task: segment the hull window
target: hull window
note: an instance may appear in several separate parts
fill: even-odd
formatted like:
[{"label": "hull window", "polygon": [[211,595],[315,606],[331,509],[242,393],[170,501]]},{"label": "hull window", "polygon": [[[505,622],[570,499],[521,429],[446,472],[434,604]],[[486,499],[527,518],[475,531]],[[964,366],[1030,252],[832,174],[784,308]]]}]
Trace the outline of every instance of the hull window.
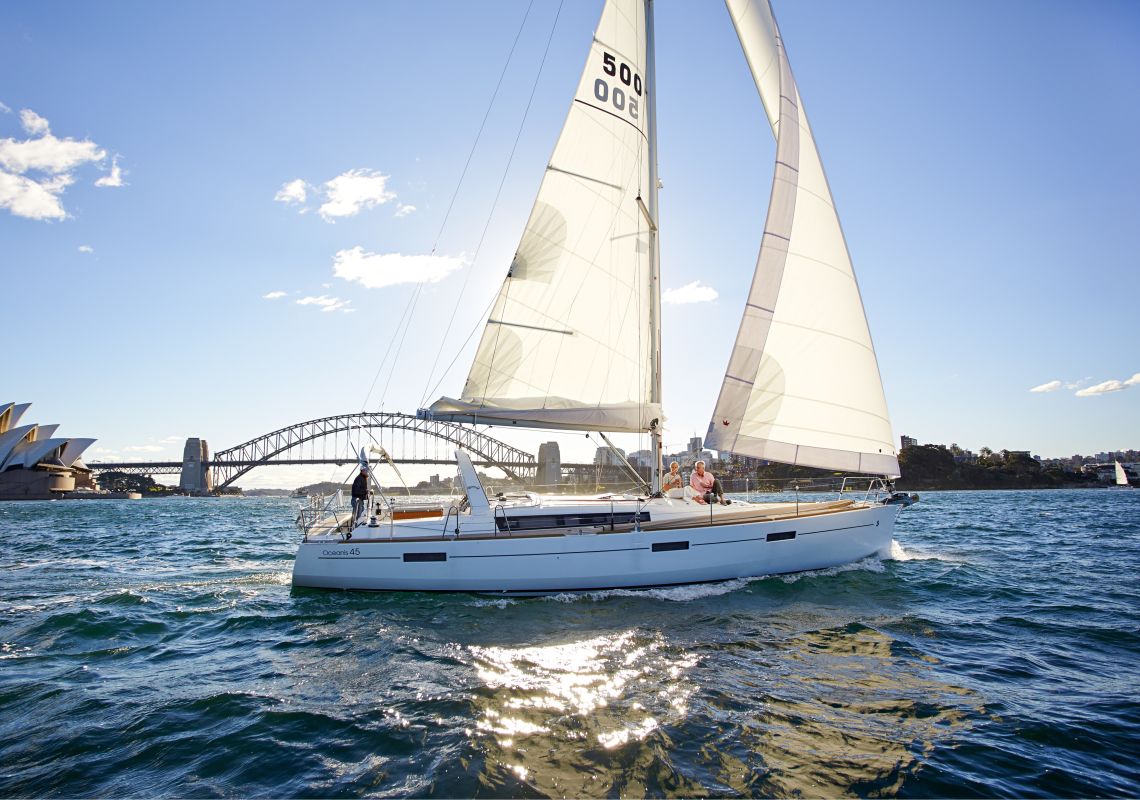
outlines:
[{"label": "hull window", "polygon": [[412,552],[403,554],[403,558],[404,562],[442,562],[447,560],[447,554],[444,552]]},{"label": "hull window", "polygon": [[663,552],[685,550],[689,549],[689,541],[680,541],[676,542],[653,543],[652,548],[652,552]]},{"label": "hull window", "polygon": [[766,535],[766,541],[771,542],[778,541],[793,540],[796,536],[795,531],[786,531],[784,532],[777,532]]}]

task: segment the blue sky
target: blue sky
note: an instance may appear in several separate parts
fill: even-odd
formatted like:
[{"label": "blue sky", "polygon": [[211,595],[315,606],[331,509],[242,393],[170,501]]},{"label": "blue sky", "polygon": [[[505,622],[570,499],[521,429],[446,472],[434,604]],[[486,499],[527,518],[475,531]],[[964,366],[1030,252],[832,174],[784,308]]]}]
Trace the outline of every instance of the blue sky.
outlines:
[{"label": "blue sky", "polygon": [[[59,434],[100,437],[89,458],[176,458],[186,436],[204,436],[216,450],[302,420],[367,408],[406,411],[462,386],[472,345],[464,348],[508,266],[579,75],[600,2],[491,3],[7,3],[0,10],[0,305],[9,336],[0,401],[33,401],[32,419],[63,424]],[[1125,383],[1137,373],[1137,231],[1140,218],[1140,5],[1124,0],[936,3],[800,1],[774,4],[845,228],[875,341],[896,434],[971,448],[1027,449],[1046,457],[1140,446],[1140,386]],[[665,307],[664,389],[670,446],[705,431],[751,277],[770,184],[774,144],[726,12],[720,4],[657,0],[663,284],[667,291],[698,281],[714,290]],[[520,40],[446,224],[443,219],[523,16]],[[424,286],[393,373],[383,357],[418,281]],[[312,474],[255,472],[243,485],[293,485]],[[695,359],[686,344],[698,326],[714,355]],[[594,445],[574,437],[563,451],[587,459]],[[458,356],[434,394],[440,368]]]}]

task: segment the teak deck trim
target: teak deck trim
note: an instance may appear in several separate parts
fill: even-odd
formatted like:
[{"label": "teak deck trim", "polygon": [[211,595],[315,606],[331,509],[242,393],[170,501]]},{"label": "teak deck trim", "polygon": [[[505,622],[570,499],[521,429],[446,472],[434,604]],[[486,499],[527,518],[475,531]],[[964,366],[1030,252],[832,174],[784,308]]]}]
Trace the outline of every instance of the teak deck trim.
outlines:
[{"label": "teak deck trim", "polygon": [[[717,513],[710,519],[705,517],[656,522],[641,523],[639,529],[644,532],[659,532],[706,527],[717,527],[755,522],[775,522],[845,512],[856,508],[856,502],[849,500],[839,500],[821,504],[811,503],[812,508],[805,508],[802,503],[797,511],[794,504],[781,504],[793,508],[792,513],[764,511],[749,509]],[[440,534],[427,536],[391,536],[379,538],[362,538],[356,537],[335,542],[318,542],[323,545],[337,544],[390,543],[446,542],[564,537],[583,534],[555,530],[535,531],[508,531],[492,533],[462,534],[456,535],[453,530],[441,530]],[[638,527],[631,523],[616,525],[588,533],[598,535],[633,532]],[[333,530],[330,525],[330,533],[339,531],[339,525]]]}]

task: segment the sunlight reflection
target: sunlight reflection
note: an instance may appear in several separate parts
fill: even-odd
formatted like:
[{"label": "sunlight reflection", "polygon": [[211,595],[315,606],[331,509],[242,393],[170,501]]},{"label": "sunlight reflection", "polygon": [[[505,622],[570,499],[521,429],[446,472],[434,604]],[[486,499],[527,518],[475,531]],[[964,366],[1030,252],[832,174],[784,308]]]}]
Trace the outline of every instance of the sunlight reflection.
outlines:
[{"label": "sunlight reflection", "polygon": [[666,724],[682,724],[695,689],[687,675],[697,663],[697,656],[667,648],[663,634],[631,630],[577,641],[541,646],[512,648],[470,646],[468,650],[482,687],[476,694],[477,718],[474,734],[488,758],[485,780],[502,788],[522,781],[548,795],[595,795],[611,784],[596,780],[607,772],[607,753],[642,742]]},{"label": "sunlight reflection", "polygon": [[[937,681],[931,661],[919,653],[899,650],[897,641],[883,631],[853,624],[819,630],[793,631],[779,625],[741,638],[703,644],[700,656],[668,641],[662,633],[632,630],[540,647],[465,647],[479,684],[473,695],[475,726],[468,733],[485,760],[480,781],[496,791],[556,796],[757,794],[764,795],[876,795],[896,793],[927,752],[961,732],[983,708],[971,692]],[[678,770],[673,761],[682,751],[687,768]]]}]

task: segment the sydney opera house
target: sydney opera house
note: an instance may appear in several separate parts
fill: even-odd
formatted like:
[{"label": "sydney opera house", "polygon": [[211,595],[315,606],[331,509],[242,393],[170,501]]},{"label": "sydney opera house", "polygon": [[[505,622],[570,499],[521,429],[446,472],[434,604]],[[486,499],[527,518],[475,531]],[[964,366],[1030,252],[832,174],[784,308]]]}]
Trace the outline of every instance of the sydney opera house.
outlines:
[{"label": "sydney opera house", "polygon": [[79,486],[90,486],[91,472],[79,457],[96,440],[89,438],[61,438],[54,435],[59,426],[55,424],[43,425],[34,423],[20,424],[30,403],[0,403],[0,499],[48,499],[62,496]]}]

